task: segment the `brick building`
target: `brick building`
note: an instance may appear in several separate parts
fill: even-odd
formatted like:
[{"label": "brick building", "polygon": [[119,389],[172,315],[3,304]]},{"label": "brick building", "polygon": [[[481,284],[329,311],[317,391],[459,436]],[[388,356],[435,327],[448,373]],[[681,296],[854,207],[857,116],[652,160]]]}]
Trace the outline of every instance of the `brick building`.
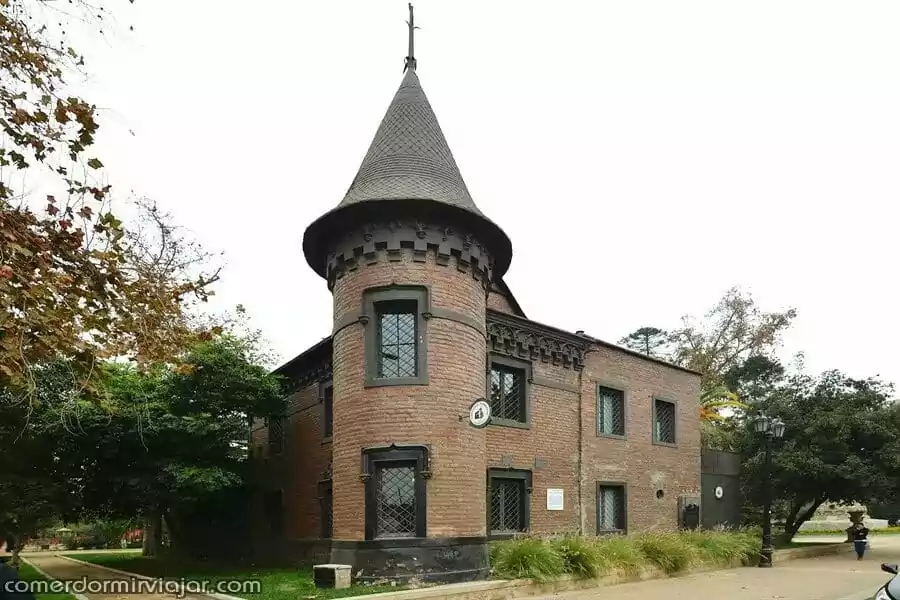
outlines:
[{"label": "brick building", "polygon": [[[333,334],[278,369],[294,384],[284,413],[253,426],[251,446],[262,491],[255,503],[254,552],[288,560],[316,559],[352,565],[360,580],[413,575],[438,580],[474,579],[487,574],[487,539],[519,532],[578,532],[593,534],[677,527],[687,501],[699,504],[700,472],[699,375],[576,332],[564,331],[527,319],[503,279],[513,256],[508,236],[478,209],[467,189],[419,81],[411,45],[404,78],[343,201],[307,228],[302,245],[310,267],[324,279],[333,296]],[[481,397],[492,404],[492,422],[482,429],[469,424],[469,408]]]}]

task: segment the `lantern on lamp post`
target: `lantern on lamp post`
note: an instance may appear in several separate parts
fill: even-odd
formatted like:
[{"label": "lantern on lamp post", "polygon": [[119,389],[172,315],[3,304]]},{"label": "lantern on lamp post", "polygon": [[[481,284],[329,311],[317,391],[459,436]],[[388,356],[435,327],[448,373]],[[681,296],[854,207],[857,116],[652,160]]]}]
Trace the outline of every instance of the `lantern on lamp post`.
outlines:
[{"label": "lantern on lamp post", "polygon": [[771,524],[771,515],[772,493],[771,468],[772,440],[783,438],[786,428],[785,423],[779,418],[771,418],[760,412],[750,421],[755,432],[764,437],[764,488],[763,525],[762,545],[758,567],[767,568],[772,566],[772,558],[774,549],[772,545]]}]

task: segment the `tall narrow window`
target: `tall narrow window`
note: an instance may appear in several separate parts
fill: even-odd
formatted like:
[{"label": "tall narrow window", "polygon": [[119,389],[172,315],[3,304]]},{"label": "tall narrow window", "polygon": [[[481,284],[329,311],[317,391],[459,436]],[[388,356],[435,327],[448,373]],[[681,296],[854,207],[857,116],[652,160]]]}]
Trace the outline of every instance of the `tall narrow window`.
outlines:
[{"label": "tall narrow window", "polygon": [[489,532],[493,535],[511,534],[528,531],[530,518],[530,498],[531,476],[530,471],[521,470],[491,469],[488,472],[488,522]]},{"label": "tall narrow window", "polygon": [[325,539],[331,538],[333,533],[333,492],[332,481],[329,479],[320,482],[319,486],[320,490],[321,530],[321,537]]},{"label": "tall narrow window", "polygon": [[663,444],[676,444],[676,406],[673,402],[657,399],[654,402],[654,417],[653,421],[654,431],[654,441]]},{"label": "tall narrow window", "polygon": [[332,437],[333,431],[333,386],[331,382],[328,382],[323,385],[322,396],[323,411],[322,416],[323,423],[322,430],[322,434],[324,438],[328,438]]},{"label": "tall narrow window", "polygon": [[413,385],[426,385],[427,381],[425,315],[428,315],[428,297],[427,288],[415,286],[392,286],[367,290],[364,294],[364,315],[362,320],[366,326],[366,386]]},{"label": "tall narrow window", "polygon": [[376,344],[377,378],[382,379],[412,378],[418,375],[417,354],[417,309],[415,300],[396,300],[376,303],[378,337]]},{"label": "tall narrow window", "polygon": [[597,430],[599,435],[612,436],[618,436],[620,437],[625,435],[625,418],[624,393],[623,391],[600,386],[598,389],[597,404]]},{"label": "tall narrow window", "polygon": [[620,484],[599,484],[597,488],[597,533],[617,533],[626,531],[626,510],[625,487]]},{"label": "tall narrow window", "polygon": [[281,490],[275,490],[267,493],[264,500],[264,510],[271,532],[276,535],[281,535],[284,531],[284,518],[283,495]]},{"label": "tall narrow window", "polygon": [[376,467],[375,476],[377,515],[376,538],[415,537],[417,509],[415,494],[415,463],[411,461],[381,464]]},{"label": "tall narrow window", "polygon": [[489,380],[489,394],[492,411],[492,423],[503,425],[520,425],[529,423],[529,412],[527,383],[530,376],[530,363],[502,357],[492,357],[491,362]]},{"label": "tall narrow window", "polygon": [[365,531],[366,539],[378,539],[426,537],[425,478],[431,474],[428,470],[428,450],[423,446],[387,447],[364,450],[364,478],[366,482]]},{"label": "tall narrow window", "polygon": [[271,415],[268,419],[268,439],[269,455],[272,456],[281,454],[284,448],[284,425],[285,417],[282,415]]}]

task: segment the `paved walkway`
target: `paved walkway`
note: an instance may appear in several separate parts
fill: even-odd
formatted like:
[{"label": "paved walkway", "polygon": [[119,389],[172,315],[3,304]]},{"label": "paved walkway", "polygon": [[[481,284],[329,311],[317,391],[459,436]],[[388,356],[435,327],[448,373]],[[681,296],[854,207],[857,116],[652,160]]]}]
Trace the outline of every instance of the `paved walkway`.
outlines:
[{"label": "paved walkway", "polygon": [[[900,536],[875,536],[871,550],[863,561],[857,561],[849,546],[842,554],[810,559],[801,559],[778,563],[771,569],[744,568],[698,574],[675,578],[618,585],[594,589],[556,594],[545,597],[561,600],[645,600],[650,597],[666,600],[709,600],[722,598],[726,600],[867,600],[891,577],[879,569],[882,562],[900,563]],[[81,579],[123,580],[124,576],[57,557],[57,556],[28,556],[28,561],[57,579]],[[128,600],[129,594],[86,594],[89,600]],[[131,594],[135,600],[171,600],[176,596],[163,594]],[[211,600],[207,597],[188,595],[188,600]]]},{"label": "paved walkway", "polygon": [[585,600],[601,598],[605,600],[645,600],[650,597],[668,600],[867,600],[892,576],[881,571],[880,566],[883,562],[900,563],[900,540],[900,536],[875,536],[870,550],[863,561],[858,561],[849,544],[846,553],[811,559],[800,559],[778,563],[771,569],[744,568],[692,575],[670,579],[624,584],[618,586],[558,594],[551,598],[562,600]]},{"label": "paved walkway", "polygon": [[[74,562],[58,556],[47,555],[41,556],[32,555],[27,557],[28,562],[40,569],[55,579],[64,580],[77,580],[84,578],[91,580],[118,581],[127,580],[126,576],[102,569]],[[172,600],[176,598],[176,594],[116,594],[84,593],[88,600],[125,600],[132,598],[143,600]],[[185,595],[185,600],[210,600],[204,596]]]}]

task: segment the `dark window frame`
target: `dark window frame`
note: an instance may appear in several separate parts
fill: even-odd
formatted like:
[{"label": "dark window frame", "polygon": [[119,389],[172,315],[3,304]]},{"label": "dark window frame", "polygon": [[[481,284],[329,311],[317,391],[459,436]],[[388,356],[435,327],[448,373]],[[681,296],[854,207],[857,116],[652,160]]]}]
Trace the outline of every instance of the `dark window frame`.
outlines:
[{"label": "dark window frame", "polygon": [[[432,476],[429,467],[430,450],[425,445],[392,445],[388,447],[367,448],[362,451],[362,469],[361,478],[365,484],[365,525],[364,530],[365,540],[406,539],[424,538],[427,534],[427,496],[426,481]],[[415,482],[414,487],[415,511],[415,531],[413,536],[401,538],[380,537],[376,535],[378,529],[377,516],[376,477],[377,469],[385,463],[402,463],[411,462],[415,464]]]},{"label": "dark window frame", "polygon": [[[319,397],[322,408],[321,418],[323,443],[330,442],[333,436],[333,380],[328,380],[321,383]],[[330,399],[328,393],[330,389]]]},{"label": "dark window frame", "polygon": [[[279,456],[283,454],[285,447],[285,426],[287,422],[287,417],[283,414],[273,414],[266,418],[268,456]],[[273,429],[272,424],[274,420],[279,422],[278,429],[281,436],[274,440],[272,435]]]},{"label": "dark window frame", "polygon": [[[627,418],[628,394],[624,388],[602,382],[598,382],[595,389],[596,423],[596,436],[601,437],[623,440],[627,440],[628,428]],[[614,391],[621,394],[622,434],[602,432],[600,426],[600,395],[602,390]]]},{"label": "dark window frame", "polygon": [[[655,396],[652,399],[651,441],[655,445],[674,448],[678,446],[679,429],[678,426],[678,405],[677,401]],[[657,407],[658,403],[666,403],[672,406],[673,415],[672,430],[673,442],[669,442],[657,439]]]},{"label": "dark window frame", "polygon": [[319,489],[320,513],[320,537],[323,539],[331,539],[333,535],[333,489],[332,478],[320,480],[318,485]]},{"label": "dark window frame", "polygon": [[[628,531],[628,486],[626,482],[622,481],[599,481],[596,483],[595,498],[595,522],[597,535],[627,535]],[[622,493],[621,498],[621,502],[622,528],[608,529],[601,527],[601,507],[600,498],[602,489],[607,489],[609,488],[621,489]]]},{"label": "dark window frame", "polygon": [[[363,292],[363,321],[365,328],[365,387],[373,387],[407,385],[428,385],[427,346],[427,338],[426,315],[430,315],[430,290],[424,286],[410,286],[392,285],[368,289]],[[378,305],[384,302],[415,302],[416,342],[416,375],[412,377],[378,378],[378,357],[379,330]]]},{"label": "dark window frame", "polygon": [[499,418],[492,414],[490,425],[495,426],[529,429],[531,425],[531,388],[533,381],[533,367],[531,361],[493,354],[489,354],[486,382],[486,399],[491,403],[491,373],[494,369],[495,364],[508,370],[516,370],[521,371],[523,376],[522,387],[525,420],[521,421]]},{"label": "dark window frame", "polygon": [[[265,492],[263,501],[264,503],[264,513],[271,533],[276,536],[283,536],[285,533],[285,518],[284,495],[283,489],[279,488],[277,489],[271,489]],[[277,507],[275,502],[270,500],[276,497],[278,498]],[[277,527],[273,522],[273,516],[277,522]],[[277,508],[277,514],[274,512]]]},{"label": "dark window frame", "polygon": [[[488,468],[486,476],[486,529],[489,539],[508,539],[520,534],[529,532],[531,528],[532,496],[533,488],[533,475],[531,470],[507,468]],[[522,532],[506,533],[494,533],[491,527],[491,495],[492,483],[495,479],[506,480],[517,480],[523,482],[523,524],[524,528]]]}]

